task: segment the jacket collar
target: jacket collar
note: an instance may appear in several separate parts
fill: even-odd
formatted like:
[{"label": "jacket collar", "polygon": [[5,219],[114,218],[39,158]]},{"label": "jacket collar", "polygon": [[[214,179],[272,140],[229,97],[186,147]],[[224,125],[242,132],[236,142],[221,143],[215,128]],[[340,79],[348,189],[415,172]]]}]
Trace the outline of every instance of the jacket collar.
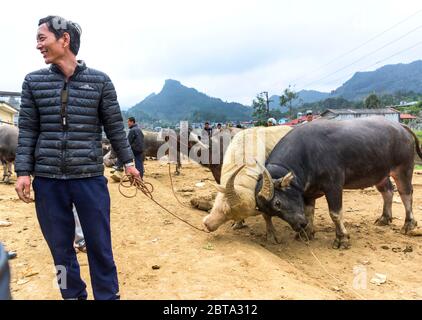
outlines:
[{"label": "jacket collar", "polygon": [[138,126],[138,124],[136,123],[132,125],[129,129],[137,128]]},{"label": "jacket collar", "polygon": [[[73,77],[79,73],[87,68],[86,63],[82,60],[77,60],[77,65],[75,69],[74,74],[71,76]],[[63,75],[62,71],[61,70],[57,65],[53,64],[50,66],[50,70],[55,73]]]}]

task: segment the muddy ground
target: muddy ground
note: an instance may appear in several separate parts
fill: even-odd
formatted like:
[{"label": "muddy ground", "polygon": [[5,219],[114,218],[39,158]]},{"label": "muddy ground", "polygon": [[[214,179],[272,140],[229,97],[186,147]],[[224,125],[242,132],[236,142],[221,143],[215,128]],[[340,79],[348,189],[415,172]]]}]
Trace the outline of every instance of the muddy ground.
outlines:
[{"label": "muddy ground", "polygon": [[[345,191],[344,204],[346,226],[352,239],[352,249],[340,251],[330,248],[334,237],[334,226],[329,216],[324,198],[317,201],[315,220],[317,234],[309,247],[304,243],[294,239],[295,234],[286,223],[278,219],[273,219],[282,244],[275,245],[266,241],[264,220],[258,216],[247,219],[247,228],[233,231],[229,222],[214,233],[208,234],[195,230],[171,216],[141,194],[133,199],[123,198],[118,191],[118,184],[109,179],[109,185],[112,201],[112,232],[114,253],[118,270],[122,299],[422,299],[422,237],[411,237],[400,234],[400,229],[404,222],[404,209],[398,196],[394,197],[393,211],[394,219],[391,226],[379,227],[372,224],[382,212],[382,197],[375,189]],[[12,274],[12,294],[14,299],[61,299],[58,290],[53,287],[54,277],[52,259],[37,222],[34,205],[20,202],[15,193],[13,185],[0,184],[0,221],[9,221],[12,225],[0,228],[0,240],[10,250],[17,251],[18,257],[10,261]],[[206,212],[187,208],[178,204],[172,193],[168,173],[168,166],[160,164],[156,161],[146,161],[146,180],[154,184],[154,198],[178,215],[200,227]],[[212,175],[208,170],[195,164],[190,164],[183,167],[181,175],[172,177],[180,200],[187,205],[193,197],[208,196],[215,192],[206,180],[212,181]],[[422,226],[422,175],[414,173],[414,213],[416,218]],[[87,283],[92,299],[86,253],[78,253],[82,274]],[[376,273],[384,274],[387,279],[385,283],[377,285],[370,282]],[[206,186],[195,185],[203,180]]]}]

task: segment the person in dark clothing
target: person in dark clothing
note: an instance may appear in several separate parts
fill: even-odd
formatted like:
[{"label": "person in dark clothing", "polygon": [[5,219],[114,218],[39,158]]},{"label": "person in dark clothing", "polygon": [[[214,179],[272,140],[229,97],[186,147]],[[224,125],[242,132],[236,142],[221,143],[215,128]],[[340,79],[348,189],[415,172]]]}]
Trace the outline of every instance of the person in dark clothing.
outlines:
[{"label": "person in dark clothing", "polygon": [[205,122],[204,130],[205,130],[210,137],[212,134],[212,129],[213,131],[212,126],[211,128],[209,122]]},{"label": "person in dark clothing", "polygon": [[10,287],[10,271],[8,261],[9,259],[8,254],[4,249],[1,243],[0,244],[0,300],[10,300],[11,298]]},{"label": "person in dark clothing", "polygon": [[45,63],[52,66],[28,74],[23,82],[19,123],[19,134],[15,165],[15,170],[17,174],[16,191],[20,199],[27,203],[32,201],[30,196],[31,176],[35,176],[32,184],[35,195],[35,206],[42,233],[50,249],[57,272],[57,278],[62,297],[66,299],[87,299],[86,285],[80,276],[80,270],[73,244],[75,233],[75,224],[72,208],[74,203],[84,232],[94,299],[120,299],[117,272],[113,257],[110,227],[110,198],[104,171],[101,140],[103,128],[113,148],[125,166],[126,173],[134,178],[140,178],[138,170],[134,167],[133,154],[125,134],[122,116],[113,84],[105,73],[87,67],[83,61],[76,59],[80,45],[81,27],[77,24],[57,16],[49,16],[39,21],[37,35],[37,48],[43,56]]},{"label": "person in dark clothing", "polygon": [[135,165],[136,169],[140,172],[141,177],[143,177],[144,173],[143,157],[144,141],[144,137],[143,133],[141,129],[136,122],[135,117],[129,117],[128,120],[129,133],[128,134],[128,140],[135,158]]}]

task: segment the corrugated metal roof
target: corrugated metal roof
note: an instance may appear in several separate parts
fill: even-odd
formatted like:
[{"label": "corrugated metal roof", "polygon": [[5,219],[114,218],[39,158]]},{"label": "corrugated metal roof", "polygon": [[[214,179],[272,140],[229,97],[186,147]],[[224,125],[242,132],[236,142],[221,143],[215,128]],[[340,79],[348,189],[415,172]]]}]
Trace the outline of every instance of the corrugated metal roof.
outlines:
[{"label": "corrugated metal roof", "polygon": [[323,116],[328,113],[332,113],[338,115],[359,114],[396,114],[400,112],[391,108],[382,108],[380,109],[328,109],[321,114]]}]

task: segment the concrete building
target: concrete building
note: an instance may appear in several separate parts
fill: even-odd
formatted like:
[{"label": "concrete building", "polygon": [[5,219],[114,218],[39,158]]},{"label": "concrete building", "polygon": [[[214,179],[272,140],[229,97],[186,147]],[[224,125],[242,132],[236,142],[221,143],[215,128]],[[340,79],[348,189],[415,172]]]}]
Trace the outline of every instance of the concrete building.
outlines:
[{"label": "concrete building", "polygon": [[328,109],[321,114],[322,118],[338,120],[354,119],[375,116],[382,116],[392,121],[396,122],[400,122],[400,112],[394,109],[390,108],[385,108],[381,109]]},{"label": "concrete building", "polygon": [[0,101],[0,125],[5,124],[17,125],[17,120],[18,110],[17,110],[7,103],[2,101]]}]

